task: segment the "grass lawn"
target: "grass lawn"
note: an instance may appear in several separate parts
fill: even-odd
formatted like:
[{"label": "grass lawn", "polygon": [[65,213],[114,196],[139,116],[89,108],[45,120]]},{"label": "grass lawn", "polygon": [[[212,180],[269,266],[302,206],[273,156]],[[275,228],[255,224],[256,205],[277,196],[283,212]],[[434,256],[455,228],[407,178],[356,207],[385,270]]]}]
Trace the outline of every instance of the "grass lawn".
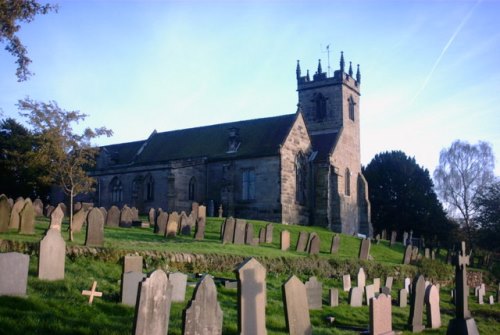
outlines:
[{"label": "grass lawn", "polygon": [[[0,297],[0,334],[131,334],[134,310],[119,303],[120,293],[121,264],[92,257],[66,258],[65,280],[51,282],[37,280],[37,255],[31,255],[28,285],[28,298]],[[218,254],[278,258],[311,260],[307,254],[279,250],[279,238],[281,230],[286,229],[291,232],[291,245],[294,250],[299,231],[317,232],[321,240],[321,250],[320,259],[357,259],[360,239],[342,234],[339,253],[333,256],[329,254],[332,232],[322,228],[275,225],[273,232],[273,243],[256,247],[241,245],[222,245],[219,240],[221,220],[210,217],[207,221],[206,240],[195,242],[191,236],[180,236],[174,239],[167,239],[153,234],[151,229],[131,228],[105,228],[105,248],[124,250],[152,250],[201,254]],[[368,307],[352,308],[347,305],[347,292],[340,292],[340,307],[328,307],[328,289],[332,287],[342,288],[341,278],[319,277],[323,284],[323,310],[310,312],[314,334],[358,334],[360,329],[367,329],[369,318]],[[267,294],[266,321],[269,334],[286,334],[281,285],[289,278],[287,273],[267,272]],[[500,305],[478,305],[471,296],[469,300],[469,305],[481,334],[500,334]],[[224,288],[218,281],[218,298],[224,313],[223,334],[237,334],[237,290]],[[385,240],[378,245],[372,244],[371,253],[375,261],[399,268],[403,255],[403,247],[400,243],[390,248]],[[442,327],[437,330],[425,330],[429,334],[445,334],[447,325],[454,312],[454,307],[450,302],[450,287],[441,287],[441,297]],[[188,286],[185,303],[174,303],[171,310],[169,334],[182,334],[182,312],[193,294],[193,286]],[[37,222],[35,235],[20,235],[14,232],[0,234],[0,240],[10,240],[30,242],[39,242],[49,223],[43,218]],[[404,330],[407,323],[410,308],[401,308],[392,305],[393,329]],[[82,290],[88,290],[95,279],[98,283],[97,290],[103,292],[103,298],[95,298],[93,305],[87,305],[87,297],[81,295]],[[234,272],[209,272],[216,277],[235,279]],[[85,237],[84,232],[75,234],[75,241],[67,245],[83,245]],[[402,281],[396,280],[393,287],[393,301],[397,296],[396,292],[402,285]],[[253,221],[255,235],[267,222]],[[334,325],[327,325],[326,316],[335,316]],[[306,274],[296,273],[304,281],[308,279]],[[191,283],[197,281],[193,274],[189,274]],[[371,283],[373,278],[369,277],[366,283]],[[487,297],[493,293],[487,291]]]}]

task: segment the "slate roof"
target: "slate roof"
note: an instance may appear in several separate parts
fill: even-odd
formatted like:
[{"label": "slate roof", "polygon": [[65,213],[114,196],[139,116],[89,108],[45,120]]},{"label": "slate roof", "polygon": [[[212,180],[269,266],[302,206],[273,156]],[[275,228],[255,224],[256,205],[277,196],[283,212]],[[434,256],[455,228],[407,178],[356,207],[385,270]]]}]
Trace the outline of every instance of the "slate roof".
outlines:
[{"label": "slate roof", "polygon": [[[117,164],[145,165],[166,162],[174,160],[205,157],[211,160],[234,158],[246,158],[271,156],[279,154],[279,148],[283,143],[296,118],[296,114],[278,116],[220,124],[158,133],[153,133],[148,140],[106,146],[102,148],[118,157]],[[228,130],[233,127],[239,129],[240,146],[236,153],[228,153],[229,134]],[[143,145],[143,150],[139,151]]]}]

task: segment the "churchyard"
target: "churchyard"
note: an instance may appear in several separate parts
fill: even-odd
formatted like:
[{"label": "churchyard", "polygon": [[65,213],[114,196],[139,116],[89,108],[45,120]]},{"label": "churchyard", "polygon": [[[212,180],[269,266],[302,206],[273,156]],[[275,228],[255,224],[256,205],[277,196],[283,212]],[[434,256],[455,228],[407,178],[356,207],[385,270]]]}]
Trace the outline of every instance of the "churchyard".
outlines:
[{"label": "churchyard", "polygon": [[[333,232],[319,227],[290,226],[247,220],[251,227],[236,219],[229,225],[227,219],[211,217],[205,218],[202,235],[199,229],[182,230],[182,223],[165,221],[158,228],[125,224],[127,228],[106,224],[92,237],[84,222],[80,231],[74,233],[74,241],[68,241],[67,216],[62,221],[62,225],[52,223],[48,217],[37,216],[33,230],[23,234],[13,228],[0,233],[0,253],[17,252],[29,256],[26,291],[24,297],[0,296],[0,334],[130,334],[142,327],[142,334],[153,334],[157,320],[137,317],[134,307],[138,301],[133,294],[123,298],[121,286],[132,287],[132,293],[142,289],[135,283],[154,272],[141,286],[146,291],[150,285],[153,292],[172,291],[157,299],[171,300],[167,334],[183,334],[183,327],[194,333],[193,324],[183,320],[190,315],[196,320],[207,319],[215,329],[220,321],[223,334],[239,334],[239,293],[248,300],[241,303],[241,317],[246,320],[247,334],[358,334],[371,328],[381,332],[392,320],[392,330],[408,334],[425,326],[423,333],[446,334],[448,324],[456,315],[452,296],[454,267],[446,264],[446,250],[435,255],[436,260],[426,259],[424,250],[420,250],[420,259],[405,265],[405,248],[399,239],[388,234],[388,239],[372,240],[368,250],[360,250],[360,245],[370,242],[354,236],[341,235],[332,254]],[[469,289],[468,306],[480,334],[500,334],[500,311],[496,279],[483,275],[487,285]],[[45,236],[56,249],[54,240],[62,236],[66,256],[61,265],[44,272],[39,269],[39,263],[48,262],[50,267],[59,262],[54,255],[44,258],[40,242]],[[190,306],[203,303],[216,292],[221,312],[216,307],[187,310],[197,284],[200,294]],[[419,274],[426,275],[413,283],[418,290],[415,316],[411,317],[410,283]],[[21,287],[22,275],[12,271],[0,275]],[[90,291],[100,292],[89,305]],[[187,285],[171,286],[186,277]],[[281,236],[290,236],[289,243],[282,243]],[[199,316],[199,310],[209,310],[209,315]],[[138,221],[149,222],[148,216],[140,216]],[[383,294],[372,300],[380,292],[390,294],[390,300]],[[149,295],[140,291],[141,299]],[[13,257],[15,264],[24,262]],[[438,301],[429,305],[424,300]],[[142,319],[134,326],[134,318]],[[287,312],[290,331],[287,331]],[[242,284],[238,290],[238,277]]]}]

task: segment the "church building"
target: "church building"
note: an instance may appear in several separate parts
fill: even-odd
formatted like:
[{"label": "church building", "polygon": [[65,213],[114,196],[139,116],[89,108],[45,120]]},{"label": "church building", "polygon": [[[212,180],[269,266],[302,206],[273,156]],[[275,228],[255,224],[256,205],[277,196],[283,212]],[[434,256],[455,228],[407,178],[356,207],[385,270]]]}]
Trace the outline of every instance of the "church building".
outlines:
[{"label": "church building", "polygon": [[152,207],[169,211],[189,211],[193,201],[218,209],[221,204],[225,216],[266,220],[280,223],[325,226],[336,232],[372,235],[367,183],[361,172],[360,151],[360,113],[359,109],[361,77],[359,67],[354,77],[351,63],[346,71],[342,53],[339,68],[330,76],[323,72],[320,60],[316,73],[310,79],[309,70],[304,77],[298,61],[296,69],[298,109],[292,114],[163,132],[154,132],[145,140],[102,147],[92,174],[97,180],[96,202],[99,206],[124,205],[134,206],[144,213]]}]

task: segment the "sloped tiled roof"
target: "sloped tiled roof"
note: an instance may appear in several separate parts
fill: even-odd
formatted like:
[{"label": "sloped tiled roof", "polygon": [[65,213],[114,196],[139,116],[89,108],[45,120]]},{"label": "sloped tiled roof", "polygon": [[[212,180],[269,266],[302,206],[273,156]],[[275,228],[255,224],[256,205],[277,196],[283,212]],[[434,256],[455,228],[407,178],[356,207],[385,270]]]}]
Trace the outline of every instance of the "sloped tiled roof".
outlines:
[{"label": "sloped tiled roof", "polygon": [[102,147],[110,156],[112,160],[113,160],[115,164],[127,164],[133,159],[140,148],[145,142],[145,140],[139,141],[109,145]]}]

